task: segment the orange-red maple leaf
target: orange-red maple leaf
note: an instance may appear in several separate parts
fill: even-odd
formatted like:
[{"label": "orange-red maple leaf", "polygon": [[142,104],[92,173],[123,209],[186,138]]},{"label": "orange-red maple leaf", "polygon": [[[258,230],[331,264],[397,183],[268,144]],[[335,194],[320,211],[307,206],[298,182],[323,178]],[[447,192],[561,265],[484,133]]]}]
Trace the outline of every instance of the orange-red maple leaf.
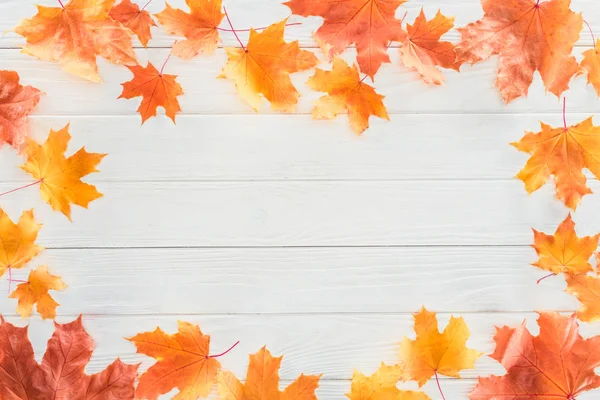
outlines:
[{"label": "orange-red maple leaf", "polygon": [[212,53],[216,48],[220,40],[218,30],[219,26],[225,15],[221,12],[221,0],[200,0],[188,1],[186,2],[190,9],[190,13],[171,7],[167,2],[165,10],[155,15],[159,22],[163,27],[167,33],[175,35],[184,36],[187,40],[178,41],[173,47],[173,54],[183,59],[188,60],[194,57],[200,53]]},{"label": "orange-red maple leaf", "polygon": [[505,102],[509,102],[528,93],[535,71],[539,71],[546,89],[558,96],[568,89],[571,78],[579,72],[579,66],[572,54],[573,47],[579,36],[583,23],[582,15],[570,11],[571,0],[480,0],[485,14],[483,18],[459,29],[463,37],[456,49],[458,60],[473,64],[499,54],[500,62],[496,83]]},{"label": "orange-red maple leaf", "polygon": [[23,86],[19,84],[19,76],[17,72],[13,71],[4,70],[0,72],[0,148],[5,144],[12,146],[17,150],[21,151],[25,143],[26,138],[29,132],[28,125],[28,115],[39,102],[40,97],[43,93],[37,89],[30,86]]},{"label": "orange-red maple leaf", "polygon": [[156,116],[157,108],[160,106],[164,108],[167,116],[175,123],[175,114],[182,110],[176,97],[183,94],[183,89],[176,81],[177,75],[172,75],[164,74],[156,69],[150,62],[146,67],[136,66],[128,67],[134,76],[132,80],[122,84],[123,90],[119,98],[123,98],[130,99],[135,97],[142,96],[142,101],[137,111],[142,115],[142,124],[151,117]]},{"label": "orange-red maple leaf", "polygon": [[357,61],[361,71],[373,79],[375,74],[383,63],[390,63],[388,49],[390,42],[403,40],[406,34],[402,29],[401,22],[395,16],[398,7],[403,4],[406,0],[340,0],[334,1],[312,0],[290,0],[285,3],[291,10],[293,14],[304,16],[317,16],[325,18],[323,23],[314,35],[316,40],[331,61],[335,55],[340,55],[349,45],[356,44],[357,50]]},{"label": "orange-red maple leaf", "polygon": [[35,361],[33,349],[27,335],[27,327],[22,328],[13,326],[0,317],[0,398],[14,400],[101,400],[134,399],[134,382],[138,365],[127,365],[117,359],[103,371],[90,376],[86,375],[84,370],[91,357],[93,349],[93,341],[83,327],[81,317],[68,324],[55,324],[55,330],[47,345],[47,349],[40,365]]},{"label": "orange-red maple leaf", "polygon": [[600,376],[593,371],[600,366],[600,335],[585,340],[579,333],[576,316],[566,317],[556,313],[539,313],[538,324],[540,328],[539,335],[534,337],[527,329],[524,324],[517,328],[503,327],[497,329],[495,337],[496,348],[491,357],[501,363],[506,369],[507,373],[503,376],[493,376],[479,379],[477,385],[470,394],[470,400],[547,400],[553,399],[573,400],[584,392],[600,387]]},{"label": "orange-red maple leaf", "polygon": [[583,71],[587,74],[588,84],[591,84],[595,89],[600,97],[600,38],[595,45],[595,47],[586,51],[583,53],[584,57],[581,63],[581,67]]},{"label": "orange-red maple leaf", "polygon": [[129,0],[122,0],[119,4],[115,5],[109,12],[109,16],[120,23],[127,28],[131,29],[133,33],[135,33],[143,46],[147,47],[147,43],[152,38],[150,28],[156,25],[149,13],[146,10],[140,9],[138,5]]}]

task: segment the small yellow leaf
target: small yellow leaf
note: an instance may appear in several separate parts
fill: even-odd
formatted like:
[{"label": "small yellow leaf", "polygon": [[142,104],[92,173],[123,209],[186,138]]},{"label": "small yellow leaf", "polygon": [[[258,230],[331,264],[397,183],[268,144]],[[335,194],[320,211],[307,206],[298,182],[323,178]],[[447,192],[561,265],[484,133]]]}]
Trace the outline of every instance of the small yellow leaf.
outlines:
[{"label": "small yellow leaf", "polygon": [[41,266],[30,272],[27,282],[19,284],[14,292],[10,294],[9,298],[14,298],[18,299],[17,312],[24,318],[30,316],[35,303],[36,309],[43,319],[54,319],[56,315],[56,308],[59,304],[49,295],[49,290],[62,290],[67,287],[58,276],[52,275],[48,272],[47,266]]},{"label": "small yellow leaf", "polygon": [[24,267],[27,263],[41,252],[43,248],[35,244],[38,232],[42,224],[36,224],[34,218],[33,210],[23,212],[18,223],[15,225],[4,211],[0,208],[0,240],[3,244],[0,247],[0,277],[10,268],[20,269]]},{"label": "small yellow leaf", "polygon": [[398,389],[397,384],[402,376],[402,368],[399,366],[387,366],[382,363],[379,369],[373,375],[369,377],[358,371],[354,372],[351,385],[351,392],[345,395],[351,400],[430,400],[429,396],[422,392],[404,391]]}]

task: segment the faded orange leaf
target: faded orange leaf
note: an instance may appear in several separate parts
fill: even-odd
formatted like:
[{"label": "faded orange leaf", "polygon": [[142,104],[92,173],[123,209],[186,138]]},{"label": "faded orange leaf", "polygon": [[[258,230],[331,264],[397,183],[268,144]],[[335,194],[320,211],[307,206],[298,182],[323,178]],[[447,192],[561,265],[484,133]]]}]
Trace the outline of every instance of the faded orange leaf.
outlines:
[{"label": "faded orange leaf", "polygon": [[143,46],[146,47],[148,42],[152,37],[150,29],[151,27],[156,25],[149,13],[145,10],[141,10],[138,5],[129,0],[122,0],[118,5],[113,6],[108,15],[114,20],[118,21],[125,27],[130,29],[138,38]]},{"label": "faded orange leaf", "polygon": [[429,396],[422,392],[408,391],[398,390],[397,385],[402,376],[402,367],[397,365],[393,366],[387,366],[382,363],[379,369],[371,376],[367,376],[357,370],[353,374],[351,385],[351,391],[345,395],[351,400],[430,400]]},{"label": "faded orange leaf", "polygon": [[41,224],[35,223],[33,210],[23,212],[17,224],[13,223],[7,214],[0,208],[0,240],[2,244],[0,247],[0,278],[10,268],[18,269],[23,267],[43,250],[43,248],[35,244]]},{"label": "faded orange leaf", "polygon": [[600,38],[595,45],[593,49],[588,50],[583,53],[584,57],[581,63],[581,67],[583,71],[587,74],[588,84],[591,84],[595,89],[600,97]]},{"label": "faded orange leaf", "polygon": [[584,322],[595,322],[600,320],[600,277],[587,275],[582,273],[583,274],[571,275],[565,276],[567,284],[566,292],[575,296],[580,301],[581,305],[577,312],[577,317]]},{"label": "faded orange leaf", "polygon": [[67,287],[62,281],[60,277],[53,275],[48,272],[47,266],[41,266],[30,272],[27,282],[18,284],[16,290],[8,297],[18,299],[17,312],[24,318],[30,316],[32,312],[35,303],[38,312],[42,317],[42,319],[54,319],[56,315],[56,308],[59,304],[49,295],[49,290],[62,290]]}]

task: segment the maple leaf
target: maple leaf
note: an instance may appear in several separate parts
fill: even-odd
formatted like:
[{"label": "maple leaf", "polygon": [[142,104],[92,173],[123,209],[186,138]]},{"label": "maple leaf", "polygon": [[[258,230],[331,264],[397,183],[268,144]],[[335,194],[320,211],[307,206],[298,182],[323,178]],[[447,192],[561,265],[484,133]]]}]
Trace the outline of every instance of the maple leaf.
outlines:
[{"label": "maple leaf", "polygon": [[429,396],[422,392],[404,391],[398,389],[397,384],[402,376],[402,368],[399,366],[387,366],[382,363],[380,367],[372,376],[368,377],[359,371],[355,371],[352,378],[351,387],[351,392],[345,395],[351,400],[430,400]]},{"label": "maple leaf", "polygon": [[527,330],[525,323],[517,328],[504,327],[496,329],[495,341],[497,346],[491,357],[501,363],[507,370],[506,375],[479,378],[477,385],[470,394],[470,400],[498,400],[557,399],[572,400],[585,391],[591,390],[600,386],[600,377],[594,373],[594,369],[600,367],[600,335],[586,340],[581,337],[575,315],[568,317],[555,313],[544,312],[539,314],[538,323],[540,328],[539,335],[535,337]]},{"label": "maple leaf", "polygon": [[23,86],[19,84],[20,77],[17,72],[13,71],[4,70],[0,72],[0,149],[5,143],[17,149],[17,151],[21,151],[29,132],[28,121],[28,115],[38,103],[42,92],[31,86]]},{"label": "maple leaf", "polygon": [[130,30],[124,27],[121,23],[110,18],[109,12],[116,0],[71,0],[63,7],[53,7],[37,6],[38,12],[33,18],[23,20],[15,29],[16,33],[25,37],[27,42],[23,48],[23,52],[43,60],[59,62],[65,71],[91,81],[100,81],[96,59],[98,55],[116,64],[136,65],[137,61],[131,43]]},{"label": "maple leaf", "polygon": [[36,309],[43,319],[54,319],[56,315],[56,308],[59,304],[48,294],[49,290],[62,290],[66,288],[60,277],[53,275],[48,272],[47,266],[41,266],[30,272],[27,282],[19,284],[14,292],[10,294],[9,298],[14,298],[18,299],[17,312],[24,318],[30,316],[35,303]]},{"label": "maple leaf", "polygon": [[34,243],[41,225],[35,223],[33,210],[23,212],[17,224],[14,224],[6,213],[0,207],[0,242],[3,244],[0,247],[0,278],[10,268],[18,269],[23,267],[44,249]]},{"label": "maple leaf", "polygon": [[291,0],[283,4],[290,8],[293,14],[304,16],[317,16],[325,18],[323,23],[314,34],[315,39],[331,61],[333,57],[340,54],[350,45],[356,44],[357,50],[357,61],[361,71],[373,79],[375,74],[383,63],[389,63],[390,59],[387,50],[391,41],[403,41],[406,34],[403,30],[401,21],[395,18],[397,8],[405,2],[405,0],[343,0],[333,1],[311,0]]},{"label": "maple leaf", "polygon": [[568,275],[565,277],[567,284],[566,292],[575,296],[581,304],[581,306],[577,312],[577,317],[584,322],[595,322],[600,320],[600,277],[587,275],[582,273],[583,274],[572,275]]},{"label": "maple leaf", "polygon": [[152,332],[141,333],[127,339],[135,344],[138,353],[144,354],[158,360],[139,379],[136,395],[141,398],[155,400],[160,396],[176,388],[180,391],[173,399],[178,400],[206,397],[210,392],[217,380],[217,374],[220,368],[220,363],[213,357],[209,356],[210,337],[202,333],[199,327],[186,322],[178,321],[178,332],[174,334],[166,334],[158,327]]},{"label": "maple leaf", "polygon": [[93,349],[93,341],[82,326],[81,316],[69,324],[55,324],[55,330],[47,345],[47,349],[40,365],[35,361],[33,349],[27,335],[27,327],[22,328],[13,326],[0,317],[0,398],[6,399],[67,400],[71,399],[92,400],[132,399],[134,395],[134,382],[138,365],[127,365],[117,359],[102,372],[89,376],[85,374],[84,370],[91,357]]},{"label": "maple leaf", "polygon": [[129,0],[122,0],[118,5],[113,6],[108,15],[114,20],[118,21],[125,27],[130,29],[138,38],[143,46],[147,47],[148,41],[152,38],[150,30],[151,26],[157,26],[148,12],[144,10],[140,10],[139,6]]},{"label": "maple leaf", "polygon": [[600,96],[600,38],[593,49],[588,50],[583,53],[584,57],[580,65],[582,69],[587,74],[588,84],[592,84],[599,96]]},{"label": "maple leaf", "polygon": [[164,108],[167,116],[175,123],[175,114],[181,110],[177,97],[183,94],[183,89],[176,81],[177,75],[172,75],[164,74],[156,69],[153,64],[149,63],[146,67],[136,66],[128,67],[134,76],[132,80],[122,84],[123,90],[121,94],[118,98],[130,99],[135,97],[142,96],[142,101],[137,111],[142,115],[142,124],[151,117],[156,116],[157,108],[160,106]]},{"label": "maple leaf", "polygon": [[532,0],[481,0],[484,13],[484,18],[458,29],[463,38],[456,48],[457,59],[474,64],[498,54],[500,59],[496,83],[506,103],[527,94],[536,70],[540,73],[546,89],[558,96],[566,90],[572,77],[579,72],[579,66],[571,52],[583,26],[582,16],[570,10],[570,0],[552,0],[548,1]]},{"label": "maple leaf", "polygon": [[439,85],[444,82],[444,77],[442,73],[436,66],[453,69],[459,71],[461,63],[456,61],[456,55],[454,51],[455,45],[449,42],[439,41],[442,36],[454,27],[454,18],[445,17],[439,10],[432,20],[427,21],[422,8],[419,15],[415,20],[413,25],[407,24],[407,35],[400,50],[401,61],[406,67],[411,68],[417,71],[425,82]]},{"label": "maple leaf", "polygon": [[387,111],[382,101],[384,96],[377,94],[372,86],[366,84],[360,79],[358,69],[355,64],[351,67],[339,58],[334,58],[332,71],[325,71],[317,68],[314,75],[307,82],[308,86],[314,90],[323,91],[330,93],[316,100],[313,112],[313,117],[319,119],[331,119],[339,114],[348,110],[350,122],[354,131],[359,134],[363,133],[369,126],[369,116],[374,115],[389,120]]},{"label": "maple leaf", "polygon": [[262,347],[257,353],[249,356],[249,364],[247,370],[246,380],[244,384],[239,381],[234,374],[228,371],[220,372],[219,377],[219,400],[316,400],[315,390],[317,389],[320,376],[310,376],[302,374],[281,393],[279,389],[279,370],[282,357],[273,357],[266,347]]},{"label": "maple leaf", "polygon": [[218,28],[223,19],[224,15],[221,11],[221,0],[185,0],[190,9],[190,13],[171,7],[167,2],[165,10],[155,15],[159,22],[164,28],[167,33],[175,35],[184,36],[187,40],[179,41],[173,46],[173,54],[183,59],[188,60],[194,57],[200,53],[213,53],[220,41]]},{"label": "maple leaf", "polygon": [[401,344],[400,355],[403,365],[402,380],[416,380],[420,386],[424,385],[432,376],[440,374],[452,377],[460,378],[459,371],[463,369],[474,369],[475,362],[483,354],[466,347],[466,342],[469,336],[469,330],[462,317],[460,318],[451,317],[450,321],[443,333],[439,333],[436,314],[428,311],[423,307],[419,313],[414,314],[414,327],[416,335],[416,340],[404,339]]},{"label": "maple leaf", "polygon": [[554,175],[556,187],[556,196],[574,211],[584,195],[592,193],[586,184],[587,180],[582,170],[586,168],[600,179],[600,127],[594,126],[591,117],[574,126],[557,128],[541,123],[541,131],[537,133],[527,132],[519,142],[510,143],[519,150],[531,154],[524,168],[518,173],[517,177],[524,182],[527,192],[531,193],[537,190],[545,184],[550,176]]},{"label": "maple leaf", "polygon": [[95,186],[82,182],[80,178],[97,171],[96,167],[106,154],[88,153],[83,147],[68,159],[64,155],[71,137],[68,131],[68,123],[64,128],[58,131],[51,130],[46,142],[42,146],[29,137],[25,150],[27,161],[21,168],[41,182],[40,191],[43,199],[56,211],[60,211],[71,220],[71,203],[86,208],[90,202],[103,196],[96,190]]},{"label": "maple leaf", "polygon": [[553,236],[532,229],[534,234],[534,242],[533,246],[539,258],[533,265],[543,270],[549,271],[555,274],[563,273],[572,274],[584,273],[593,270],[589,260],[598,246],[598,242],[600,238],[600,234],[579,238],[575,231],[575,224],[569,214],[556,230]]},{"label": "maple leaf", "polygon": [[256,112],[262,103],[260,93],[270,102],[273,109],[288,112],[293,111],[300,95],[292,83],[288,74],[309,69],[317,65],[317,58],[313,53],[299,48],[298,41],[289,43],[285,42],[283,37],[287,19],[278,23],[272,24],[261,33],[251,29],[248,43],[246,48],[225,48],[228,59],[219,78],[228,78],[234,81],[239,94]]}]

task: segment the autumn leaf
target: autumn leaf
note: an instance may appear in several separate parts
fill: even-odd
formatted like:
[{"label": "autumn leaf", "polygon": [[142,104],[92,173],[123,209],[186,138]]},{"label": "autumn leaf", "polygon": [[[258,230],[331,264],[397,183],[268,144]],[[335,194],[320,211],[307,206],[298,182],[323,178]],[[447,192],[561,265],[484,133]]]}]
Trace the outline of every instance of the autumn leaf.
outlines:
[{"label": "autumn leaf", "polygon": [[558,96],[568,89],[570,80],[579,70],[579,65],[571,53],[578,38],[583,25],[582,15],[570,11],[570,0],[481,0],[485,17],[458,30],[463,37],[456,49],[457,59],[473,64],[487,59],[494,55],[499,55],[499,64],[496,85],[506,103],[527,94],[535,72],[539,71],[546,89]]},{"label": "autumn leaf", "polygon": [[30,272],[27,282],[19,284],[14,292],[10,294],[9,298],[14,298],[18,299],[17,312],[24,318],[30,316],[35,303],[36,309],[43,319],[54,319],[56,315],[56,308],[59,304],[49,295],[49,290],[62,290],[66,288],[60,277],[53,275],[48,272],[47,266],[41,266]]},{"label": "autumn leaf", "polygon": [[300,49],[297,41],[289,43],[285,42],[283,36],[287,19],[268,27],[262,33],[251,29],[249,40],[246,48],[226,48],[228,59],[219,78],[227,78],[234,81],[240,96],[257,112],[262,102],[260,93],[270,102],[273,109],[288,112],[293,111],[300,95],[292,83],[289,74],[309,69],[317,64],[317,57],[311,52]]},{"label": "autumn leaf", "polygon": [[115,64],[136,65],[137,61],[131,43],[130,30],[111,18],[108,14],[116,0],[70,0],[64,7],[53,7],[37,6],[38,12],[33,18],[23,20],[15,29],[16,33],[25,37],[27,42],[23,48],[23,52],[43,60],[59,62],[65,71],[91,81],[100,81],[96,59],[98,55]]},{"label": "autumn leaf", "polygon": [[19,84],[20,77],[16,71],[1,70],[0,73],[0,149],[5,144],[10,145],[18,151],[21,151],[25,142],[26,138],[29,133],[28,120],[28,114],[32,111],[39,101],[40,97],[43,93],[37,89],[30,86],[23,86]]},{"label": "autumn leaf", "polygon": [[28,139],[25,151],[27,162],[20,168],[40,181],[40,190],[42,197],[55,211],[60,211],[71,220],[71,203],[86,208],[90,202],[102,196],[93,185],[86,184],[80,179],[91,173],[99,171],[95,168],[106,154],[88,153],[84,147],[68,158],[64,156],[70,137],[68,124],[62,129],[58,131],[51,130],[45,144],[41,145],[32,139]]},{"label": "autumn leaf", "polygon": [[564,127],[554,128],[541,122],[541,131],[537,133],[527,132],[519,142],[510,143],[519,150],[531,154],[523,169],[516,176],[525,183],[525,187],[528,193],[532,193],[544,185],[550,176],[554,174],[556,189],[556,197],[574,211],[584,195],[592,193],[586,184],[587,180],[583,172],[584,167],[600,179],[600,127],[593,125],[592,117],[576,125],[567,127],[566,122]]},{"label": "autumn leaf", "polygon": [[402,376],[402,368],[399,366],[387,366],[382,363],[380,367],[372,376],[368,377],[359,371],[355,371],[352,378],[351,387],[351,392],[345,395],[351,400],[430,400],[429,396],[422,392],[408,391],[402,391],[397,388],[397,384]]},{"label": "autumn leaf", "polygon": [[588,84],[591,84],[595,89],[600,97],[600,38],[596,44],[594,48],[586,51],[583,54],[584,57],[581,63],[581,67],[583,71],[587,74]]},{"label": "autumn leaf", "polygon": [[130,0],[122,0],[119,4],[113,6],[108,15],[114,20],[118,21],[125,27],[130,29],[138,38],[143,46],[146,47],[148,42],[151,38],[150,26],[157,26],[148,12],[144,10],[140,10],[139,6]]},{"label": "autumn leaf", "polygon": [[568,275],[565,277],[567,284],[566,292],[575,296],[581,304],[581,306],[577,312],[577,317],[584,322],[595,322],[600,320],[600,277],[587,275],[582,273],[583,274],[572,275]]},{"label": "autumn leaf", "polygon": [[497,346],[491,357],[502,364],[508,372],[503,376],[493,376],[479,379],[477,385],[470,394],[470,400],[506,400],[531,399],[533,394],[536,399],[574,400],[582,393],[600,387],[600,376],[595,374],[594,369],[600,367],[600,335],[584,340],[578,332],[579,328],[575,315],[568,317],[555,313],[544,312],[539,314],[538,323],[540,328],[539,335],[534,337],[523,324],[517,328],[504,327],[496,329],[495,341]]},{"label": "autumn leaf", "polygon": [[460,318],[451,317],[450,321],[443,333],[439,333],[436,314],[428,311],[423,307],[419,313],[414,314],[414,327],[416,335],[416,340],[404,339],[401,344],[400,355],[403,365],[402,380],[416,380],[421,387],[434,375],[440,374],[460,379],[459,371],[465,369],[474,369],[475,363],[482,353],[467,348],[466,343],[470,334],[467,326],[462,317]]},{"label": "autumn leaf", "polygon": [[121,94],[118,98],[130,99],[135,97],[142,96],[142,102],[137,110],[142,117],[142,124],[151,117],[156,116],[157,108],[160,106],[164,108],[167,116],[175,123],[175,116],[181,109],[177,97],[183,94],[183,89],[176,81],[177,75],[172,75],[164,74],[156,69],[153,64],[149,63],[146,67],[136,66],[128,67],[134,76],[132,80],[122,84],[123,90]]},{"label": "autumn leaf", "polygon": [[315,33],[314,36],[319,45],[328,56],[330,61],[337,55],[341,54],[350,45],[355,44],[357,49],[357,61],[361,71],[373,79],[375,74],[383,63],[389,63],[388,47],[392,41],[404,41],[406,33],[402,30],[402,22],[395,17],[396,11],[406,0],[343,0],[333,1],[311,0],[291,0],[284,3],[291,9],[292,13],[303,17],[314,16],[323,17],[323,23]]},{"label": "autumn leaf", "polygon": [[208,396],[217,381],[217,374],[220,368],[220,363],[213,357],[209,355],[210,336],[202,334],[199,327],[186,322],[178,321],[178,332],[174,334],[167,334],[157,327],[153,332],[141,333],[127,339],[135,344],[138,353],[144,354],[157,360],[139,379],[136,396],[143,399],[157,400],[158,396],[169,392],[176,387],[180,393],[172,399],[195,399]]},{"label": "autumn leaf", "polygon": [[0,247],[0,278],[10,268],[18,269],[23,267],[44,249],[35,243],[41,224],[35,223],[33,210],[23,212],[17,224],[14,224],[6,213],[0,208],[0,241],[3,243]]},{"label": "autumn leaf", "polygon": [[534,242],[533,246],[539,258],[533,265],[541,269],[557,274],[564,273],[573,274],[585,273],[594,269],[588,261],[598,246],[598,242],[600,238],[600,234],[579,238],[575,231],[575,224],[569,214],[556,230],[554,235],[548,235],[542,232],[532,229],[534,234]]},{"label": "autumn leaf", "polygon": [[93,350],[93,341],[83,327],[81,317],[68,324],[54,324],[55,330],[48,342],[46,351],[40,365],[35,361],[33,349],[27,335],[28,328],[16,327],[2,319],[0,326],[0,398],[7,399],[66,400],[70,399],[85,400],[93,400],[133,399],[134,395],[134,382],[138,365],[127,365],[117,359],[102,372],[89,376],[85,374],[84,370],[91,357]]},{"label": "autumn leaf", "polygon": [[190,9],[190,13],[171,7],[167,2],[165,10],[155,15],[159,22],[163,27],[167,33],[175,35],[184,36],[187,40],[178,41],[173,47],[173,54],[183,59],[188,60],[194,57],[200,53],[213,53],[220,41],[218,28],[224,16],[221,10],[221,0],[187,0],[186,3]]},{"label": "autumn leaf", "polygon": [[439,85],[444,82],[444,77],[438,66],[444,68],[449,68],[459,71],[461,63],[456,61],[456,55],[454,51],[455,45],[449,42],[439,40],[442,36],[454,27],[454,19],[443,16],[439,10],[432,20],[427,21],[422,8],[421,12],[412,25],[407,25],[407,35],[403,41],[400,49],[401,61],[406,67],[411,68],[417,71],[425,82]]},{"label": "autumn leaf", "polygon": [[282,357],[273,357],[265,346],[256,353],[250,356],[245,383],[240,382],[233,373],[226,371],[219,372],[219,400],[226,400],[317,400],[315,390],[317,389],[320,376],[309,376],[302,374],[281,393],[279,389],[279,370]]}]

